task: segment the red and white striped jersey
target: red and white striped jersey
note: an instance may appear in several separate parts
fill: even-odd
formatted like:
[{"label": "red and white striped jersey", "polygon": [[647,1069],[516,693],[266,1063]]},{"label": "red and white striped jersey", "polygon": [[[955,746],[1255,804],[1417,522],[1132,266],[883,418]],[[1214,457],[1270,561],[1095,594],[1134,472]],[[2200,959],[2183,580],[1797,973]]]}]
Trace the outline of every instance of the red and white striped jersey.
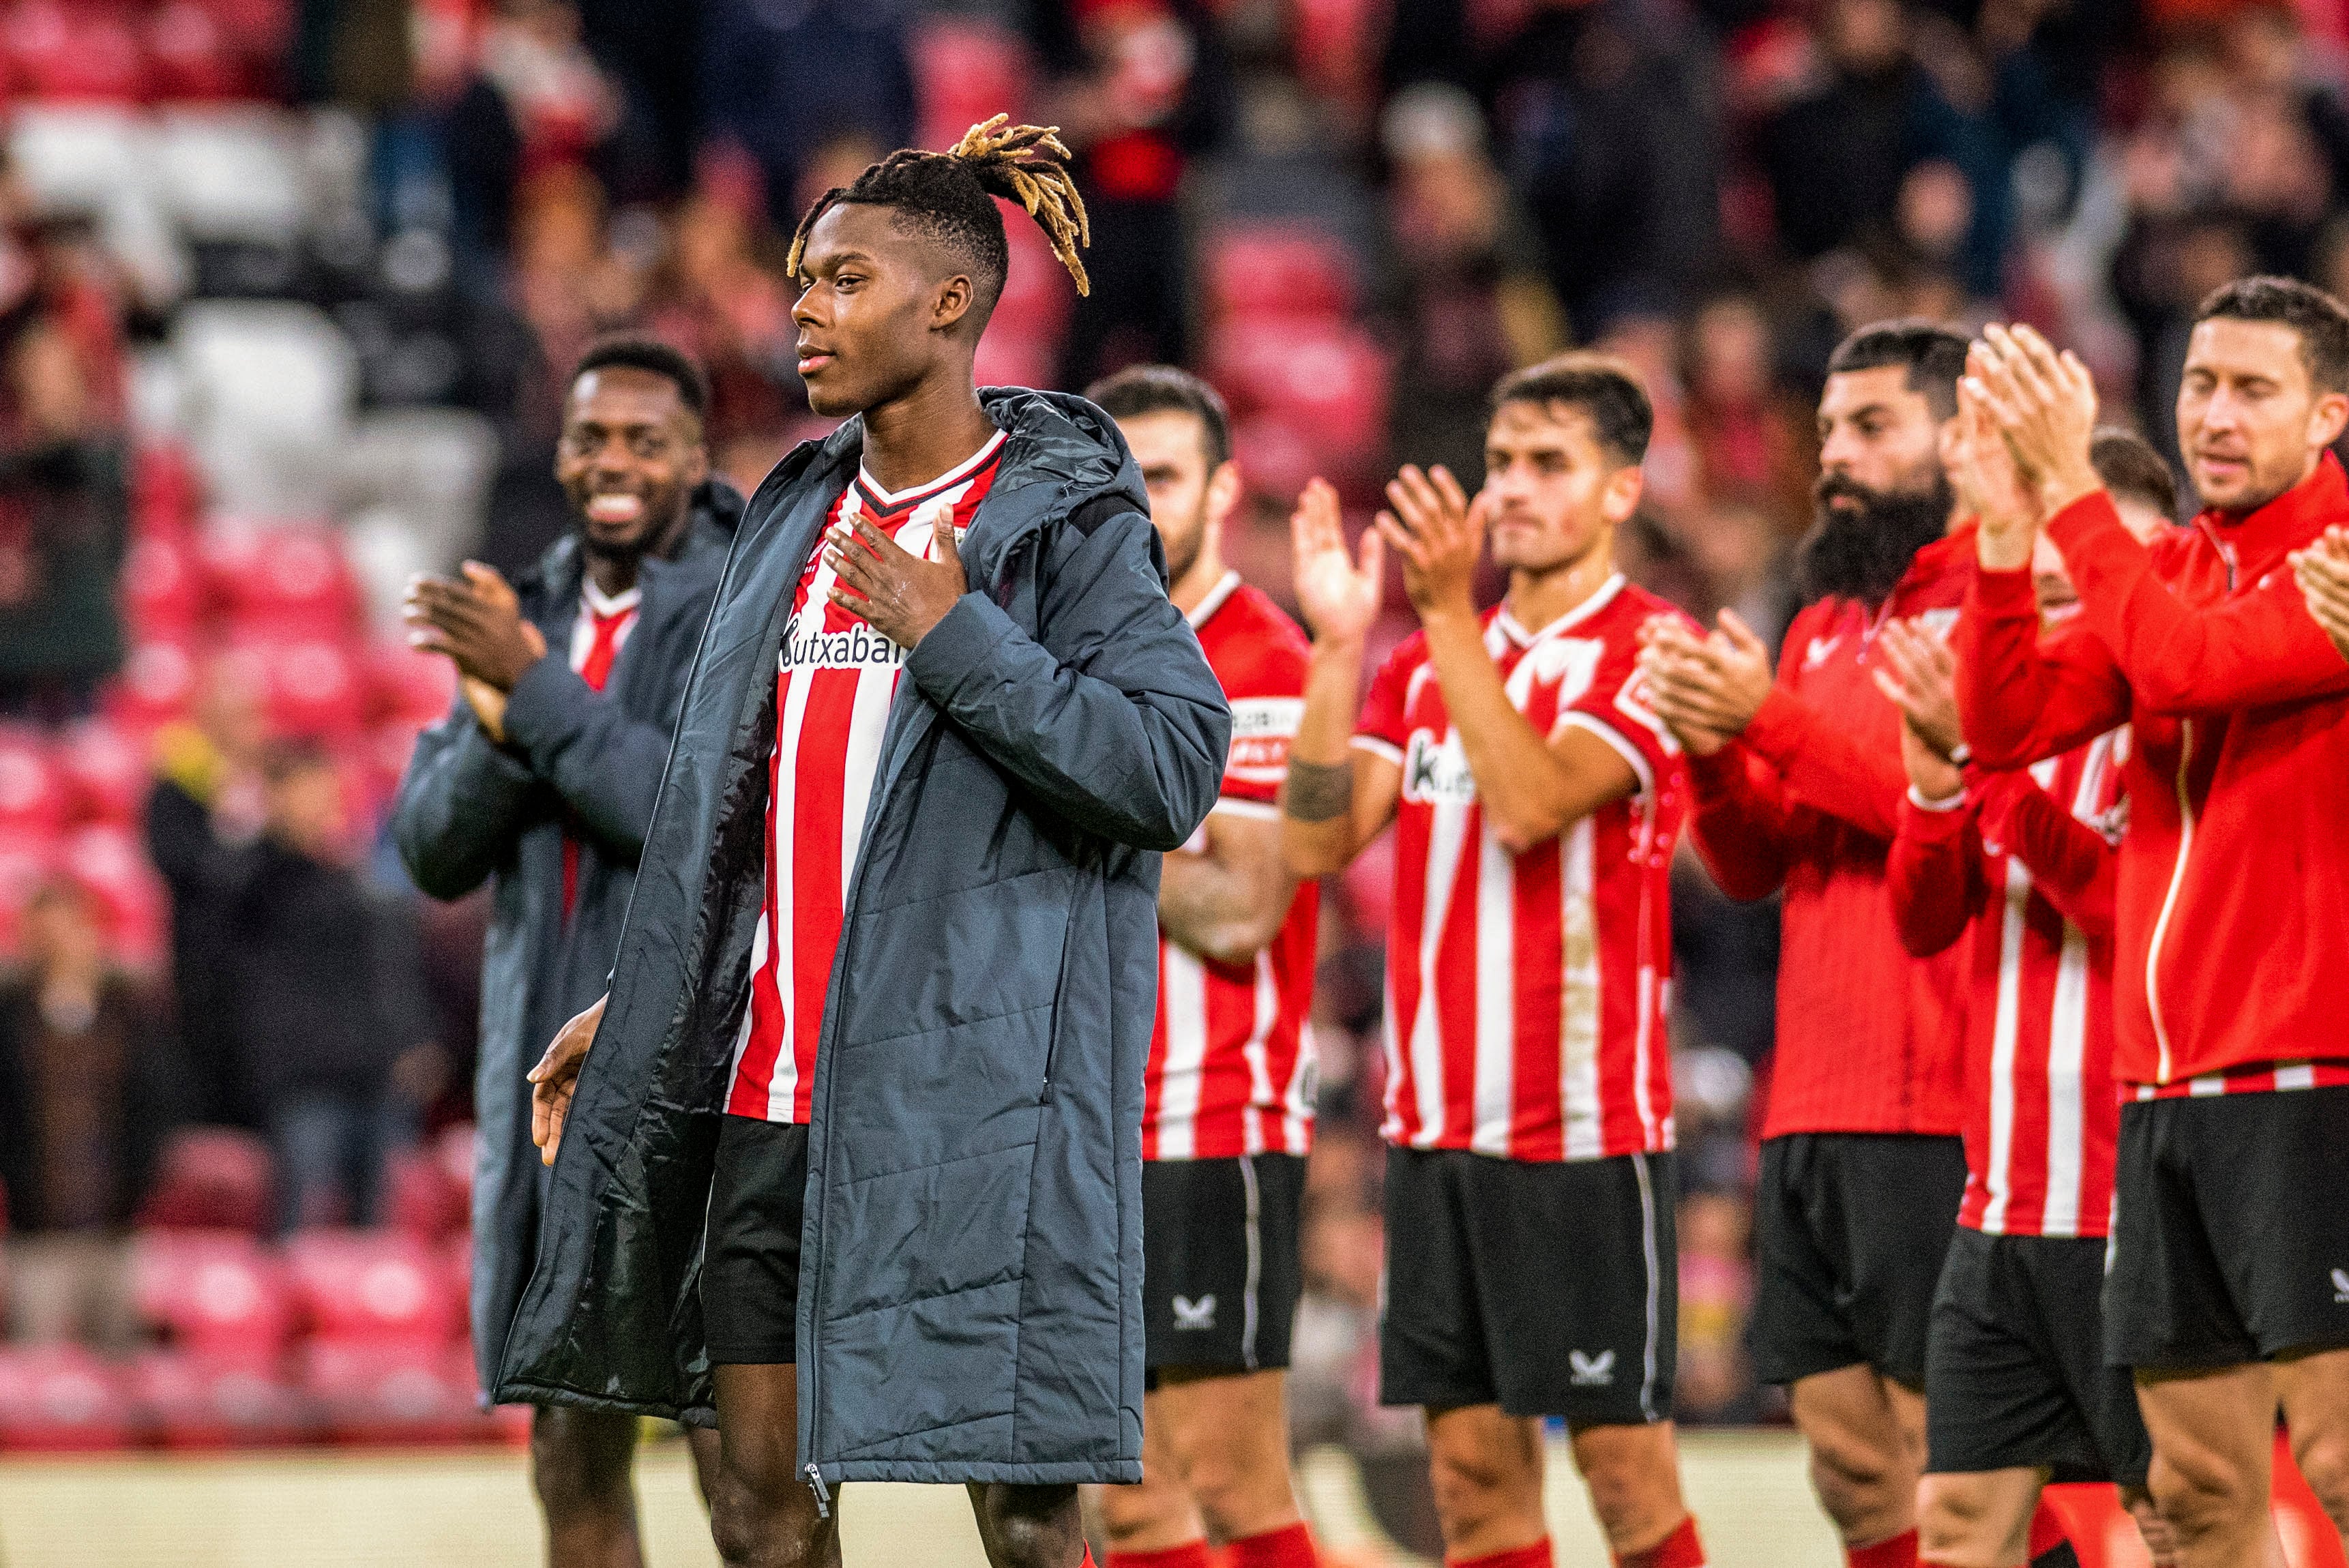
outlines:
[{"label": "red and white striped jersey", "polygon": [[[1988,898],[1975,921],[1967,1074],[1967,1184],[1959,1222],[1985,1233],[2064,1237],[2104,1236],[2109,1228],[2116,1162],[2118,1099],[2113,1077],[2113,939],[2108,910],[2094,934],[2057,907],[2014,850],[2025,838],[2017,806],[1982,823]],[[2033,784],[2071,817],[2116,842],[2128,738],[2126,727],[2028,769]]]},{"label": "red and white striped jersey", "polygon": [[1619,751],[1640,779],[1638,792],[1578,820],[1553,840],[1512,855],[1484,823],[1465,752],[1450,719],[1423,633],[1399,645],[1373,679],[1353,742],[1402,766],[1385,1016],[1387,1057],[1384,1137],[1402,1147],[1459,1149],[1532,1161],[1598,1158],[1671,1148],[1673,1136],[1667,1017],[1670,965],[1669,863],[1689,799],[1680,749],[1641,698],[1635,634],[1648,616],[1677,611],[1617,575],[1576,610],[1531,633],[1499,608],[1486,617],[1485,638],[1514,707],[1547,738],[1580,727]]},{"label": "red and white striped jersey", "polygon": [[[779,655],[775,751],[771,766],[765,902],[753,940],[751,991],[736,1043],[728,1112],[769,1121],[803,1124],[810,1119],[815,1059],[827,993],[886,721],[906,651],[829,599],[835,577],[818,546],[802,574]],[[861,517],[907,551],[928,558],[938,525],[966,529],[993,483],[1003,440],[1000,431],[977,454],[945,477],[893,495],[861,470],[833,510],[834,524]]]},{"label": "red and white striped jersey", "polygon": [[[1302,1155],[1309,1151],[1316,1067],[1309,1022],[1316,951],[1319,882],[1308,882],[1298,889],[1285,922],[1270,943],[1247,964],[1219,964],[1161,936],[1158,1013],[1145,1073],[1144,1160],[1220,1159],[1269,1151]],[[1301,631],[1268,597],[1230,573],[1188,617],[1232,709],[1234,735],[1216,812],[1277,820],[1276,801],[1302,713],[1309,646]],[[1205,846],[1205,826],[1186,849]]]},{"label": "red and white striped jersey", "polygon": [[2259,1092],[2284,1092],[2323,1088],[2349,1087],[2349,1061],[2305,1059],[2240,1067],[2163,1085],[2142,1083],[2126,1087],[2127,1097],[2141,1101],[2182,1098],[2198,1098]]}]

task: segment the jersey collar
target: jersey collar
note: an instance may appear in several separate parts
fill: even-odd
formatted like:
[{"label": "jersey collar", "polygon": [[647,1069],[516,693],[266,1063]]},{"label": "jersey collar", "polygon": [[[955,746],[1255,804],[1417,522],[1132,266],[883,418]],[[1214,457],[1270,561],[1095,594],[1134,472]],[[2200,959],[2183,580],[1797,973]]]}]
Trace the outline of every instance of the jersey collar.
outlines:
[{"label": "jersey collar", "polygon": [[860,462],[856,482],[869,500],[883,511],[893,512],[905,509],[973,475],[991,459],[1006,440],[1006,433],[999,428],[977,452],[944,475],[900,492],[889,492],[880,486]]},{"label": "jersey collar", "polygon": [[1581,603],[1539,629],[1528,633],[1510,614],[1505,603],[1495,610],[1493,624],[1508,642],[1523,649],[1564,632],[1604,608],[1626,584],[1627,579],[1618,571]]},{"label": "jersey collar", "polygon": [[1228,570],[1195,608],[1186,613],[1186,620],[1195,632],[1206,624],[1241,585],[1242,580],[1237,570]]}]

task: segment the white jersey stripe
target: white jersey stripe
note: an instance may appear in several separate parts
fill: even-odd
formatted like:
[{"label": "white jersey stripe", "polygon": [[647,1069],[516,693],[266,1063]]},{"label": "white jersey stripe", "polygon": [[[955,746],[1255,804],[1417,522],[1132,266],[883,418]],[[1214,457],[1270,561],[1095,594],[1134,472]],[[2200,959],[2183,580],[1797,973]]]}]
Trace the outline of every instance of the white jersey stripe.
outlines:
[{"label": "white jersey stripe", "polygon": [[1515,861],[1490,830],[1479,834],[1477,906],[1474,931],[1476,991],[1471,1149],[1482,1153],[1505,1157],[1509,1152],[1515,1091]]},{"label": "white jersey stripe", "polygon": [[2067,921],[2052,1001],[2048,1095],[2048,1136],[2046,1181],[2040,1234],[2057,1237],[2075,1236],[2080,1229],[2085,1121],[2084,1078],[2088,1026],[2089,957],[2086,935]]},{"label": "white jersey stripe", "polygon": [[1595,843],[1591,820],[1586,816],[1575,823],[1566,836],[1561,858],[1562,1013],[1561,1085],[1565,1106],[1564,1154],[1569,1160],[1598,1158],[1604,1154],[1604,1112],[1599,1059],[1602,1003],[1599,940],[1596,903]]},{"label": "white jersey stripe", "polygon": [[1437,808],[1431,821],[1425,897],[1419,939],[1422,987],[1412,1023],[1409,1045],[1419,1127],[1414,1144],[1432,1148],[1444,1135],[1445,1123],[1444,1060],[1441,1031],[1441,1012],[1436,996],[1437,956],[1449,915],[1469,814],[1464,806]]},{"label": "white jersey stripe", "polygon": [[1164,958],[1162,1007],[1165,1018],[1168,1056],[1163,1078],[1160,1158],[1180,1159],[1192,1157],[1196,1112],[1202,1093],[1206,1035],[1206,977],[1200,959],[1173,943],[1162,944]]},{"label": "white jersey stripe", "polygon": [[2032,877],[2017,857],[2009,857],[2002,933],[2001,956],[1991,1068],[1991,1118],[1987,1201],[1981,1229],[1988,1234],[2002,1234],[2006,1212],[2012,1197],[2011,1161],[2014,1133],[2014,1088],[2021,999],[2022,955]]}]

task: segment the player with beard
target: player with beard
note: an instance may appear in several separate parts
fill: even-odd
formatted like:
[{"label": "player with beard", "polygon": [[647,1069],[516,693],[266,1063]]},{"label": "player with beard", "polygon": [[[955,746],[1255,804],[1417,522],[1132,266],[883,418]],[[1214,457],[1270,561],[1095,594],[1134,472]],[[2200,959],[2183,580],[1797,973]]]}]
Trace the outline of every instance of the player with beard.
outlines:
[{"label": "player with beard", "polygon": [[[1621,1568],[1692,1568],[1705,1554],[1682,1494],[1671,1410],[1677,1311],[1670,1051],[1661,1028],[1670,967],[1669,867],[1687,799],[1679,750],[1641,698],[1637,636],[1651,616],[1673,613],[1616,570],[1614,535],[1638,508],[1653,412],[1634,372],[1609,356],[1568,353],[1508,377],[1494,390],[1484,484],[1472,501],[1445,469],[1402,469],[1357,561],[1349,555],[1332,489],[1309,485],[1291,525],[1299,599],[1314,631],[1305,706],[1281,801],[1289,865],[1308,877],[1340,873],[1392,824],[1396,835],[1385,1009],[1386,1271],[1381,1328],[1381,1400],[1425,1410],[1434,1501],[1448,1561],[1457,1568],[1550,1568],[1542,1418],[1562,1417],[1594,1511]],[[1423,625],[1381,665],[1357,711],[1365,635],[1380,610],[1385,550],[1402,557],[1404,586]],[[1501,603],[1480,613],[1471,589],[1486,538],[1509,583]]]},{"label": "player with beard", "polygon": [[[2280,1407],[2299,1466],[2337,1529],[2349,1535],[2349,1045],[2341,1024],[2341,978],[2349,934],[2349,670],[2292,582],[2292,560],[2349,522],[2349,481],[2331,449],[2349,425],[2349,309],[2298,280],[2260,277],[2226,284],[2203,300],[2188,343],[2175,413],[2180,446],[2204,507],[2190,528],[2147,545],[2130,536],[2090,459],[2096,391],[2085,366],[2025,327],[1987,329],[1970,363],[1966,388],[1990,409],[2037,504],[1985,521],[1960,646],[1958,691],[1966,731],[1987,766],[2026,766],[2127,719],[2130,811],[2117,875],[2115,1078],[2123,1085],[2114,1228],[2104,1301],[2106,1360],[2133,1368],[2154,1451],[2150,1488],[2187,1568],[2252,1563],[2278,1552],[2269,1511],[2274,1423]],[[2042,533],[2059,549],[2080,597],[2078,618],[2063,635],[2042,639],[2032,609],[2031,559]]]},{"label": "player with beard", "polygon": [[1319,885],[1300,882],[1284,865],[1277,798],[1301,711],[1308,653],[1302,632],[1269,598],[1226,566],[1220,549],[1224,522],[1242,492],[1222,397],[1182,369],[1133,366],[1090,387],[1086,396],[1117,421],[1149,488],[1153,521],[1167,548],[1171,600],[1190,622],[1232,709],[1234,737],[1218,801],[1189,844],[1164,856],[1159,896],[1159,1006],[1144,1083],[1143,1196],[1148,1377],[1142,1483],[1099,1491],[1111,1568],[1206,1568],[1209,1535],[1226,1544],[1232,1568],[1310,1568],[1316,1559],[1289,1476],[1285,1390],[1290,1333],[1301,1289],[1301,1206],[1312,1126],[1314,1063],[1309,1029]]},{"label": "player with beard", "polygon": [[721,1441],[711,1530],[728,1568],[839,1564],[839,1489],[865,1480],[965,1484],[994,1568],[1070,1568],[1086,1559],[1077,1486],[1140,1480],[1143,1387],[1140,1123],[1154,999],[1158,863],[1207,817],[1231,743],[1228,707],[1167,586],[1146,486],[1113,423],[1081,397],[974,385],[974,356],[1010,266],[999,198],[1022,203],[1081,287],[1082,209],[1054,133],[995,118],[946,153],[898,150],[813,203],[790,247],[800,368],[812,409],[844,422],[786,456],[753,495],[694,663],[607,997],[564,1026],[537,1068],[533,1131],[554,1167],[539,1261],[508,1339],[502,1390],[602,1408],[716,1420]]},{"label": "player with beard", "polygon": [[[573,370],[554,471],[571,507],[574,529],[512,588],[488,566],[468,562],[460,578],[422,577],[409,591],[410,641],[455,663],[462,694],[451,717],[419,738],[392,809],[390,830],[411,877],[428,895],[451,900],[492,882],[477,1071],[471,1328],[482,1388],[493,1388],[508,1327],[536,1253],[543,1172],[530,1140],[528,1069],[551,1032],[602,993],[616,952],[686,677],[743,501],[709,470],[701,422],[708,397],[701,371],[679,351],[653,339],[616,338],[592,346]],[[630,1476],[637,1427],[633,1418],[541,1404],[533,1413],[531,1458],[553,1564],[616,1568],[642,1561]],[[697,1431],[691,1440],[706,1492],[715,1436]]]},{"label": "player with beard", "polygon": [[1916,1561],[1915,1493],[1924,1455],[1926,1326],[1966,1179],[1961,1141],[1965,980],[1961,954],[1913,959],[1900,944],[1883,871],[1908,786],[1900,759],[1900,711],[1876,686],[1878,633],[1889,620],[1920,620],[1939,636],[1954,619],[1972,570],[1971,536],[1944,537],[1958,519],[1945,462],[1967,339],[1931,323],[1900,321],[1861,328],[1835,350],[1819,409],[1818,522],[1800,558],[1808,603],[1789,626],[1775,681],[1766,647],[1731,611],[1702,638],[1669,616],[1650,624],[1642,657],[1655,707],[1688,751],[1695,798],[1693,841],[1725,892],[1750,901],[1784,890],[1777,1026],[1756,1203],[1758,1266],[1754,1338],[1757,1376],[1789,1387],[1792,1412],[1809,1446],[1813,1484],[1856,1566],[1900,1568]]}]

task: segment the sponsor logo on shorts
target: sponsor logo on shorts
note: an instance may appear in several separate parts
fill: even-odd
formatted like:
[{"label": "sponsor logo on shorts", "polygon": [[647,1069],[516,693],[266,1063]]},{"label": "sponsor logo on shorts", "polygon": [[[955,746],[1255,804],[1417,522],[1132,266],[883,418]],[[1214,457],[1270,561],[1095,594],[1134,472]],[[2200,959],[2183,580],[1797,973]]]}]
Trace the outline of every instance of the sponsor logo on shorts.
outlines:
[{"label": "sponsor logo on shorts", "polygon": [[2334,1287],[2334,1299],[2336,1304],[2349,1305],[2349,1269],[2336,1267],[2331,1270],[2331,1281]]},{"label": "sponsor logo on shorts", "polygon": [[1570,1382],[1573,1387],[1606,1387],[1611,1385],[1617,1357],[1614,1349],[1606,1349],[1593,1355],[1578,1349],[1569,1350]]},{"label": "sponsor logo on shorts", "polygon": [[1175,1331],[1211,1331],[1214,1327],[1217,1299],[1214,1294],[1206,1294],[1195,1302],[1178,1294],[1171,1298]]}]

